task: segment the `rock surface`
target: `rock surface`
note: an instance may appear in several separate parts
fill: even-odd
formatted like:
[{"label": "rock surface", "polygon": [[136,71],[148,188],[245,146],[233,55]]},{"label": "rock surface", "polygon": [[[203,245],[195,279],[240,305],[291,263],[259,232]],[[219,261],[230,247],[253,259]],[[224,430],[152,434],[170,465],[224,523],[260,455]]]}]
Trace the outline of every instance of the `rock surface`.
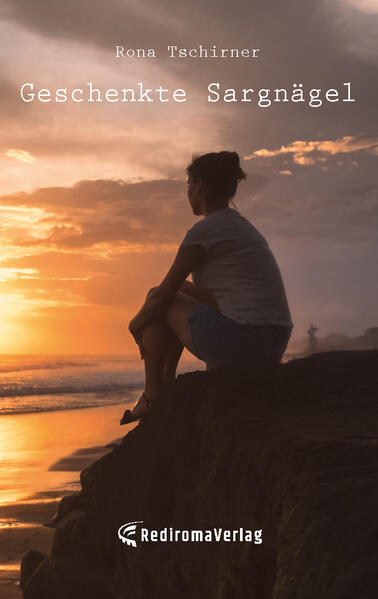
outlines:
[{"label": "rock surface", "polygon": [[[51,555],[43,560],[30,578],[24,591],[24,599],[127,599],[203,599],[368,599],[376,597],[376,573],[378,569],[378,471],[378,350],[322,353],[281,365],[273,372],[232,375],[201,372],[184,374],[164,390],[148,418],[128,433],[119,445],[81,473],[82,491],[70,501],[66,499],[59,513]],[[188,543],[140,543],[134,548],[121,543],[116,533],[122,524],[141,520],[147,528],[202,529],[263,529],[262,544],[236,542]]]}]

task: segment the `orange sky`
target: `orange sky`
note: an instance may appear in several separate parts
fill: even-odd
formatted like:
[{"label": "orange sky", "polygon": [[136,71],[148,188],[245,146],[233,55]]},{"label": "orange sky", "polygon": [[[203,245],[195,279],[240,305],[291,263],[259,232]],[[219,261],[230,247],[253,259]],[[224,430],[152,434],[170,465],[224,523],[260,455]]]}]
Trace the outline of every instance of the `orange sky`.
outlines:
[{"label": "orange sky", "polygon": [[[372,35],[378,19],[375,1],[339,0],[333,4],[292,1],[292,13],[271,0],[253,3],[241,1],[237,10],[220,0],[216,15],[206,3],[111,1],[107,3],[38,0],[34,2],[5,0],[0,15],[0,31],[5,59],[0,72],[0,250],[0,353],[112,353],[136,351],[126,327],[150,287],[159,283],[168,268],[180,240],[195,220],[187,203],[184,171],[193,152],[238,150],[249,178],[241,184],[235,204],[266,236],[282,270],[294,322],[293,340],[304,336],[310,322],[315,321],[321,336],[333,331],[357,334],[377,323],[376,243],[378,134],[372,131],[378,89],[374,69],[377,37]],[[332,88],[350,80],[357,100],[354,105],[341,103],[314,109],[299,105],[277,105],[267,109],[237,104],[207,104],[205,89],[209,81],[221,81],[226,87],[282,87],[301,80],[308,87]],[[38,88],[84,87],[89,80],[104,88],[134,87],[141,80],[149,87],[186,88],[191,99],[185,104],[25,104],[19,97],[20,84],[32,80]],[[223,47],[261,48],[258,61],[167,59],[164,49],[173,42],[185,47],[216,44]],[[114,45],[120,43],[129,47],[157,48],[157,59],[115,59]]]}]

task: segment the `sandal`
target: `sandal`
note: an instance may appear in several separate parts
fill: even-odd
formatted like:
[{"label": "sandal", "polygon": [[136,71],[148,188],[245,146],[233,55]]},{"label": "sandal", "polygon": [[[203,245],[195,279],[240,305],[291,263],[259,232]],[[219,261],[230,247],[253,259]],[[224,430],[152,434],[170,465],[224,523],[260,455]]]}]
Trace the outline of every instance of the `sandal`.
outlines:
[{"label": "sandal", "polygon": [[[122,425],[130,423],[140,419],[144,417],[145,416],[139,416],[133,415],[131,409],[126,409],[120,421],[120,425]],[[147,408],[151,409],[152,402],[151,400],[147,398],[146,394],[143,392],[142,396],[145,400],[147,405]]]}]

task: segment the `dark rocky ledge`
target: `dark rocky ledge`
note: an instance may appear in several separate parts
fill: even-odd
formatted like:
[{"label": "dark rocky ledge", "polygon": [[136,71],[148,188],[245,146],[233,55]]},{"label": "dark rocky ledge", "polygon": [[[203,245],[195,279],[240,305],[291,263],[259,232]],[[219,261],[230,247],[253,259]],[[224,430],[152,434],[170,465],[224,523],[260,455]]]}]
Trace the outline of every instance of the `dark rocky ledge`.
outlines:
[{"label": "dark rocky ledge", "polygon": [[[44,557],[29,578],[24,591],[24,599],[171,599],[368,599],[376,597],[378,564],[378,373],[378,350],[327,352],[281,365],[275,372],[233,375],[196,372],[183,375],[165,390],[148,419],[131,430],[116,447],[81,473],[82,492],[61,500],[51,556]],[[116,534],[123,523],[140,520],[149,528],[209,529],[213,527],[263,529],[263,543],[141,543],[135,549],[122,544]]]}]

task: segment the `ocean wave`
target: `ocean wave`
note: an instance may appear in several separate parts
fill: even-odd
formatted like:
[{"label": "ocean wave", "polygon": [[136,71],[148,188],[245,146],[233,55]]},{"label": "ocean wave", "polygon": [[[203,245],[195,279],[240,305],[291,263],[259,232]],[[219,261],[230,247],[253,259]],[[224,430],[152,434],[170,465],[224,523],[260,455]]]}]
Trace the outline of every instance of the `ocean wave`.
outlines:
[{"label": "ocean wave", "polygon": [[122,363],[126,365],[130,360],[135,361],[135,359],[124,356],[95,356],[91,358],[82,359],[78,358],[72,359],[67,359],[38,356],[31,359],[27,362],[20,361],[23,357],[18,355],[16,361],[14,357],[3,356],[0,356],[0,373],[19,373],[24,371],[53,370],[65,368],[97,367],[108,362],[116,364]]},{"label": "ocean wave", "polygon": [[139,385],[140,386],[130,387],[114,390],[107,390],[100,392],[93,392],[50,394],[35,395],[13,396],[4,397],[0,399],[0,416],[35,413],[81,409],[108,406],[119,404],[132,405],[137,399],[142,390],[143,386]]},{"label": "ocean wave", "polygon": [[[75,409],[123,403],[135,400],[144,383],[144,363],[138,358],[119,355],[90,355],[61,357],[57,356],[21,356],[1,355],[0,360],[0,415]],[[188,363],[179,366],[179,372],[188,367]]]},{"label": "ocean wave", "polygon": [[0,416],[6,416],[22,414],[34,414],[38,413],[62,411],[71,410],[92,408],[123,404],[128,405],[129,402],[125,401],[125,399],[120,400],[106,400],[94,402],[86,402],[64,405],[53,405],[45,406],[41,405],[19,406],[15,406],[3,409],[0,409]]},{"label": "ocean wave", "polygon": [[78,363],[66,361],[62,361],[60,362],[51,363],[27,364],[21,365],[15,364],[7,366],[0,366],[0,373],[7,373],[27,371],[38,370],[46,370],[64,368],[71,367],[94,366],[97,364],[91,363]]},{"label": "ocean wave", "polygon": [[26,387],[25,386],[19,387],[10,385],[0,387],[0,399],[6,397],[19,397],[28,396],[55,395],[72,393],[76,394],[85,393],[110,392],[119,391],[124,391],[140,388],[140,382],[134,382],[136,383],[120,384],[115,383],[99,384],[92,386],[63,385],[62,386],[40,387],[36,386]]}]

